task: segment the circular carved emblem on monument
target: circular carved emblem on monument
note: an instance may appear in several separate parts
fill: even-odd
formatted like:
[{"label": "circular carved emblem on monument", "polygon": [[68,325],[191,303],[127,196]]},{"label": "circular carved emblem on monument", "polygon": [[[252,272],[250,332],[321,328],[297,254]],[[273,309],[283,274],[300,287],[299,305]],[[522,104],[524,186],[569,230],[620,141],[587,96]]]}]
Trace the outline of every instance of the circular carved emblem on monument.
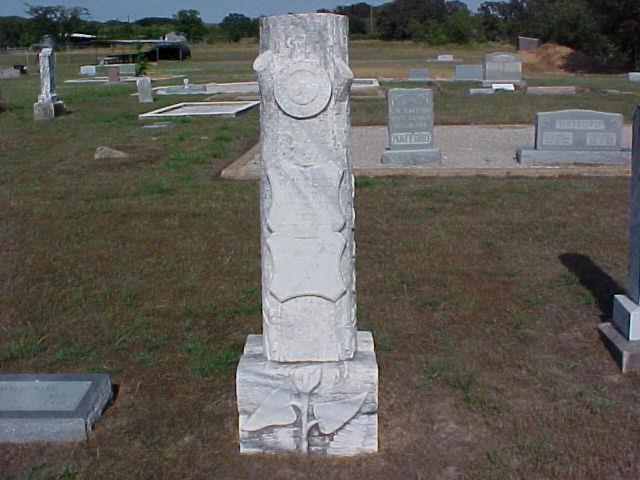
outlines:
[{"label": "circular carved emblem on monument", "polygon": [[330,100],[332,90],[330,78],[322,66],[316,62],[306,61],[298,61],[286,66],[276,68],[275,91],[275,99],[278,105],[286,114],[298,118],[307,118],[318,114],[327,106]]}]

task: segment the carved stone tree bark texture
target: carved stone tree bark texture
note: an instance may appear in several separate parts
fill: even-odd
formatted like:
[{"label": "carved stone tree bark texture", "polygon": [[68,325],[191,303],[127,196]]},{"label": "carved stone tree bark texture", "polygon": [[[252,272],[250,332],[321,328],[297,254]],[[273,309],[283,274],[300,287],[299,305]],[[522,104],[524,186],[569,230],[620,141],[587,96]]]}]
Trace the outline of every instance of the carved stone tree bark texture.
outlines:
[{"label": "carved stone tree bark texture", "polygon": [[347,51],[348,25],[345,17],[325,14],[311,14],[264,18],[262,23],[260,53],[254,65],[259,77],[261,97],[261,145],[262,167],[261,183],[262,291],[264,339],[267,357],[273,361],[334,361],[352,358],[356,350],[353,183],[349,136],[350,125],[349,91],[352,80]]}]

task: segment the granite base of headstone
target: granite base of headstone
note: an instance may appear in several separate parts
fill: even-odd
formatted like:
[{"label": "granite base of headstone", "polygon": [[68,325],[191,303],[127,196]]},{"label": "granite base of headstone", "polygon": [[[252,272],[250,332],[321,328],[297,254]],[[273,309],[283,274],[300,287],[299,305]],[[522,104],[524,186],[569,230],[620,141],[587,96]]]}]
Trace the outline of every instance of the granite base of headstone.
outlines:
[{"label": "granite base of headstone", "polygon": [[433,112],[433,92],[429,89],[409,89],[397,88],[389,90],[388,97],[388,115],[389,147],[383,153],[381,160],[383,164],[411,165],[441,164],[441,159],[440,149],[435,147]]},{"label": "granite base of headstone", "polygon": [[86,440],[94,424],[100,417],[105,407],[111,399],[113,394],[109,376],[105,374],[0,374],[0,443],[70,442]]},{"label": "granite base of headstone", "polygon": [[64,102],[60,100],[55,100],[51,99],[49,100],[39,101],[33,104],[33,108],[34,112],[34,120],[38,121],[41,120],[45,120],[55,118],[55,117],[64,115],[66,110]]},{"label": "granite base of headstone", "polygon": [[600,112],[588,110],[563,110],[565,111],[543,112],[536,114],[536,120],[535,147],[522,147],[517,150],[516,157],[519,163],[524,166],[585,165],[603,164],[610,165],[620,165],[627,164],[631,157],[631,151],[621,147],[623,119],[622,114]]},{"label": "granite base of headstone", "polygon": [[483,64],[467,64],[463,65],[456,65],[454,73],[454,80],[457,81],[480,81],[480,82],[484,80],[483,68]]},{"label": "granite base of headstone", "polygon": [[640,370],[640,105],[635,110],[633,121],[632,166],[630,189],[630,216],[627,295],[615,295],[614,300],[612,322],[600,324],[598,328],[607,347],[623,372]]},{"label": "granite base of headstone", "polygon": [[473,88],[469,89],[469,94],[473,96],[478,95],[492,95],[496,93],[496,92],[497,91],[492,88]]},{"label": "granite base of headstone", "polygon": [[576,86],[537,86],[533,87],[526,87],[526,94],[541,95],[576,95],[577,91]]}]

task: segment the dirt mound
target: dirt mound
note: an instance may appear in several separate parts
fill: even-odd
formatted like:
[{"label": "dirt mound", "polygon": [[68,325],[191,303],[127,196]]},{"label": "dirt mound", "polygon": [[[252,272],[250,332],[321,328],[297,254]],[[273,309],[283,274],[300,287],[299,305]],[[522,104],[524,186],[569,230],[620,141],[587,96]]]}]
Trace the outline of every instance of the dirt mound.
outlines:
[{"label": "dirt mound", "polygon": [[583,54],[568,47],[550,43],[541,45],[536,51],[521,51],[517,52],[523,57],[523,68],[525,73],[565,73],[588,69],[592,63],[590,59]]}]

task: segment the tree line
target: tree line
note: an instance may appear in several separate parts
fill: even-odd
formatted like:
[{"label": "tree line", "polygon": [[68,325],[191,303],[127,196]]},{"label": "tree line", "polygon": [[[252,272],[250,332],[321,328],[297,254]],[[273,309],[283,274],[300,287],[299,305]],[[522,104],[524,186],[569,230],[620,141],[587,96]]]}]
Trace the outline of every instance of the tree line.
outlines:
[{"label": "tree line", "polygon": [[[431,45],[480,43],[487,41],[515,42],[517,36],[530,36],[572,47],[598,60],[601,65],[612,68],[627,66],[640,67],[640,0],[521,0],[489,1],[482,3],[476,12],[471,12],[464,2],[457,0],[394,0],[379,6],[372,6],[364,2],[320,11],[342,14],[349,17],[351,35],[356,38],[375,38],[385,40],[411,40]],[[64,43],[69,33],[79,32],[107,38],[133,39],[138,38],[158,38],[170,31],[182,32],[191,41],[217,42],[222,41],[239,42],[242,38],[257,37],[259,21],[237,13],[230,14],[218,24],[205,24],[197,10],[180,10],[171,18],[144,18],[133,22],[114,20],[103,22],[88,21],[89,10],[80,7],[40,6],[25,4],[26,17],[0,17],[0,46],[25,46],[35,43],[44,35],[52,35],[58,43]]]}]

